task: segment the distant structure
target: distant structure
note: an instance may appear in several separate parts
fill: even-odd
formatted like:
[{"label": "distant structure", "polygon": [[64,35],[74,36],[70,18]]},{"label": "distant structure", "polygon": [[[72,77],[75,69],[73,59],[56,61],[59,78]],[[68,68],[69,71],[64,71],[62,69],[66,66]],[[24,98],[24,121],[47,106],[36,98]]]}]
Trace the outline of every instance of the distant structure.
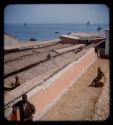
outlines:
[{"label": "distant structure", "polygon": [[109,29],[106,29],[105,32],[105,39],[104,39],[99,42],[95,44],[96,49],[99,50],[100,56],[101,57],[105,58],[103,57],[107,58],[105,57],[109,58]]}]

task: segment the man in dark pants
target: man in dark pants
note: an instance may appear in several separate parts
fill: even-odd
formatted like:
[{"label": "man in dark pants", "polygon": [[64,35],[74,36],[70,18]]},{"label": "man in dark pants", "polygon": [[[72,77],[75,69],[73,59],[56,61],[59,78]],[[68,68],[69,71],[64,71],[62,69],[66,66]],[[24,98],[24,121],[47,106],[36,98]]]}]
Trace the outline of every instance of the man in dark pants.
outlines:
[{"label": "man in dark pants", "polygon": [[104,75],[99,66],[98,68],[98,72],[97,76],[93,81],[90,86],[99,86],[96,84],[101,83],[99,82]]},{"label": "man in dark pants", "polygon": [[20,114],[20,121],[32,121],[33,117],[32,114],[36,113],[35,112],[35,108],[33,104],[32,104],[28,101],[27,100],[27,95],[25,94],[22,95],[22,100],[19,101],[12,106],[13,110],[12,113],[15,114],[16,112],[17,106],[19,108]]}]

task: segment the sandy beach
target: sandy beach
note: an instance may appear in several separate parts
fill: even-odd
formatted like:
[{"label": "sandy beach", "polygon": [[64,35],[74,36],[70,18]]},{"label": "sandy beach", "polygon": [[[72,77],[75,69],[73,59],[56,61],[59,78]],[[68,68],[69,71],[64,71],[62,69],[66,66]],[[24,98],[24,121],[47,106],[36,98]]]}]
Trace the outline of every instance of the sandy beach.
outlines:
[{"label": "sandy beach", "polygon": [[[100,59],[98,63],[98,61],[91,66],[88,70],[87,73],[85,73],[69,91],[56,103],[56,105],[51,108],[40,120],[49,121],[77,121],[75,120],[79,121],[90,120],[90,121],[95,120],[106,120],[107,117],[108,119],[109,113],[109,97],[110,99],[109,90],[109,61],[105,59]],[[103,88],[98,88],[90,87],[88,86],[92,83],[91,82],[96,75],[97,68],[99,65],[102,69],[102,70],[107,78],[107,82],[105,82],[105,84]]]}]

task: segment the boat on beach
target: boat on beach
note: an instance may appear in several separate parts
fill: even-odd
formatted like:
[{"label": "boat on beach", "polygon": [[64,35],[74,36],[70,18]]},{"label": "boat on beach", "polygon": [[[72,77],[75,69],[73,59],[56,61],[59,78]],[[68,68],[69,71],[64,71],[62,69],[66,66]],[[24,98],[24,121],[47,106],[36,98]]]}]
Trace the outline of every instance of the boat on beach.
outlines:
[{"label": "boat on beach", "polygon": [[97,31],[100,31],[102,28],[103,27],[98,26]]}]

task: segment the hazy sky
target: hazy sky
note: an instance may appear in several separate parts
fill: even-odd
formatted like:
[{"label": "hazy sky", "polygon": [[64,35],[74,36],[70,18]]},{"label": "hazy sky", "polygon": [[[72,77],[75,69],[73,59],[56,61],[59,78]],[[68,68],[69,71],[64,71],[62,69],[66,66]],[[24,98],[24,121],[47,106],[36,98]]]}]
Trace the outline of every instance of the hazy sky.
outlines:
[{"label": "hazy sky", "polygon": [[4,22],[7,23],[25,23],[23,22],[32,23],[85,23],[89,20],[91,23],[104,24],[109,24],[109,9],[106,5],[102,4],[29,4],[31,5],[27,4],[18,4],[14,5],[9,5],[5,8],[4,13]]}]

